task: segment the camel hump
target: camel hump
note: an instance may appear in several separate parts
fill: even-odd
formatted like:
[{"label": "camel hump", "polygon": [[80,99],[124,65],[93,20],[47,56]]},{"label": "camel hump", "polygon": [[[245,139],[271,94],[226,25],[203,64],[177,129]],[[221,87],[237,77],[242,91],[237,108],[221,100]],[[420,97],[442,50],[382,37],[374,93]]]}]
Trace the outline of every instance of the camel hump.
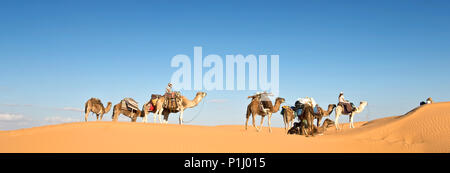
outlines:
[{"label": "camel hump", "polygon": [[261,101],[261,103],[265,109],[271,109],[273,106],[271,101]]},{"label": "camel hump", "polygon": [[92,98],[88,101],[91,101],[91,103],[96,104],[101,104],[101,100],[97,98]]},{"label": "camel hump", "polygon": [[152,94],[151,96],[151,100],[156,99],[160,99],[158,98],[162,97],[162,95],[156,94]]}]

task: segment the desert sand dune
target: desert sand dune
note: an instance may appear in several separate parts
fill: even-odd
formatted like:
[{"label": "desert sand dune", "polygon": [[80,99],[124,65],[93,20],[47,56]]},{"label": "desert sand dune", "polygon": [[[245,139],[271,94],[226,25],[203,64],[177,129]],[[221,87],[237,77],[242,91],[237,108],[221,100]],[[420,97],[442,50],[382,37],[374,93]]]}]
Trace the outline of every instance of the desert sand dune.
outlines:
[{"label": "desert sand dune", "polygon": [[307,137],[295,135],[284,135],[284,128],[272,128],[273,132],[269,134],[267,126],[259,134],[252,126],[246,132],[243,125],[208,126],[178,125],[172,124],[166,125],[147,123],[113,122],[105,122],[71,123],[8,131],[0,131],[0,152],[90,152],[98,153],[107,152],[154,152],[158,153],[173,152],[201,153],[208,152],[266,153],[331,152],[418,152],[450,152],[450,101],[423,106],[402,116],[396,116],[379,119],[368,122],[357,122],[354,129],[349,129],[348,124],[341,124],[342,130],[336,131],[334,127],[328,129],[323,136]]}]

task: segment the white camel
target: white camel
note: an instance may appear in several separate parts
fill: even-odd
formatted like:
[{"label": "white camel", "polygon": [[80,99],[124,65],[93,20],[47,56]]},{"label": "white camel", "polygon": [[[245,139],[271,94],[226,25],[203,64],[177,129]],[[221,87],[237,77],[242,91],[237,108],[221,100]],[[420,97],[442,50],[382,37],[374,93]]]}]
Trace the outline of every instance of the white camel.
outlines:
[{"label": "white camel", "polygon": [[[190,108],[196,107],[202,100],[205,96],[206,98],[207,93],[203,92],[198,92],[193,100],[188,100],[185,96],[181,96],[181,99],[177,101],[179,101],[178,105],[180,105],[180,106],[179,110],[171,110],[165,109],[164,110],[163,105],[165,98],[166,97],[161,97],[157,100],[156,105],[156,111],[154,116],[154,120],[156,119],[155,115],[159,116],[160,123],[162,123],[161,121],[161,117],[163,114],[164,118],[164,124],[168,124],[168,117],[170,113],[180,113],[179,118],[179,124],[182,125],[183,123],[183,114],[185,109]],[[144,118],[145,120],[146,122],[146,118]]]},{"label": "white camel", "polygon": [[336,129],[340,130],[338,122],[339,124],[339,121],[338,120],[340,115],[349,115],[350,127],[350,128],[354,128],[353,122],[353,118],[355,114],[359,114],[360,113],[364,110],[368,103],[367,101],[362,101],[358,107],[357,106],[356,110],[348,114],[345,114],[343,113],[344,109],[343,107],[339,105],[336,108],[336,112],[335,110],[336,116],[335,123]]}]

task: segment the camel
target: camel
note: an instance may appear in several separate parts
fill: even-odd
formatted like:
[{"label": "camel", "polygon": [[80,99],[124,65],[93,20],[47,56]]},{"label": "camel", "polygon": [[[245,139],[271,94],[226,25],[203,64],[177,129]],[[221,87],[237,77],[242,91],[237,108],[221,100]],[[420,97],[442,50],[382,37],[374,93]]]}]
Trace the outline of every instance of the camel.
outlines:
[{"label": "camel", "polygon": [[[296,122],[292,128],[291,127],[287,133],[287,134],[291,134],[304,135],[307,137],[309,137],[309,135],[313,136],[318,135],[323,135],[323,134],[327,129],[330,124],[328,123],[335,123],[332,121],[324,121],[324,122],[321,127],[317,126],[313,125],[313,126],[312,130],[307,129],[305,124],[304,124],[300,122]],[[327,120],[329,120],[328,118]]]},{"label": "camel", "polygon": [[[147,118],[149,113],[153,113],[154,114],[153,117],[154,121],[152,122],[156,123],[156,113],[157,109],[156,108],[157,102],[160,97],[162,97],[163,96],[154,94],[150,100],[150,101],[143,105],[142,112],[143,122],[145,123],[147,122]],[[150,111],[150,107],[153,106],[153,110]],[[159,120],[161,124],[161,116]]]},{"label": "camel", "polygon": [[[159,98],[156,103],[156,110],[155,115],[156,113],[159,117],[160,123],[162,123],[161,120],[161,115],[164,115],[164,123],[167,124],[168,122],[168,117],[170,113],[180,113],[179,120],[179,124],[182,125],[183,123],[183,114],[185,109],[188,108],[192,108],[198,105],[207,94],[208,93],[202,92],[198,92],[193,100],[190,100],[183,96],[181,96],[181,106],[180,110],[171,110],[165,109],[163,108],[163,104],[165,100],[165,97],[159,97]],[[144,119],[146,120],[146,116],[148,115],[144,115]]]},{"label": "camel", "polygon": [[284,106],[282,107],[284,110],[283,119],[285,126],[285,131],[289,131],[287,130],[290,129],[293,125],[295,117],[294,114],[294,110],[292,109],[288,106]]},{"label": "camel", "polygon": [[312,131],[313,129],[313,122],[316,116],[317,117],[321,117],[321,114],[319,113],[315,113],[313,109],[313,107],[308,104],[305,104],[302,110],[302,111],[301,115],[298,115],[298,119],[302,122],[306,121],[307,129],[308,127],[307,131]]},{"label": "camel", "polygon": [[434,103],[431,97],[427,98],[427,99],[428,100],[420,102],[420,106],[428,104],[433,104]]},{"label": "camel", "polygon": [[353,122],[353,118],[355,114],[358,114],[362,112],[368,104],[368,102],[366,101],[361,101],[359,106],[356,109],[356,110],[348,114],[345,114],[343,113],[344,109],[345,108],[340,105],[339,104],[336,108],[336,110],[335,115],[336,113],[335,126],[338,131],[339,129],[339,122],[338,120],[340,115],[349,115],[350,127],[350,128],[354,128]]},{"label": "camel", "polygon": [[108,113],[110,111],[112,104],[113,103],[109,102],[107,103],[107,107],[105,108],[100,100],[96,98],[90,98],[85,104],[85,122],[87,122],[89,113],[92,112],[96,114],[97,120],[98,121],[100,115],[100,120],[102,120],[104,114]]},{"label": "camel", "polygon": [[[250,104],[249,104],[247,108],[245,129],[247,130],[249,116],[252,115],[253,125],[257,130],[259,132],[262,128],[263,123],[264,119],[265,116],[268,115],[268,118],[269,132],[272,132],[271,127],[271,118],[272,114],[278,112],[280,108],[281,104],[285,102],[285,98],[276,98],[275,105],[273,106],[271,101],[262,101],[261,98],[261,94],[258,94],[254,96],[250,96],[247,98],[252,98],[252,100]],[[260,114],[261,118],[260,128],[257,128],[254,123],[255,121],[255,116]],[[268,110],[262,110],[260,106],[260,102],[263,102],[264,108],[268,108]]]},{"label": "camel", "polygon": [[326,123],[328,124],[324,127],[327,128],[334,126],[334,121],[331,120],[327,118],[326,120],[325,118],[324,124]]},{"label": "camel", "polygon": [[113,113],[112,118],[114,122],[118,121],[118,118],[120,114],[122,114],[130,118],[131,120],[131,122],[136,122],[137,118],[137,117],[141,117],[143,112],[139,110],[136,110],[136,112],[133,112],[128,110],[122,109],[122,101],[115,105],[114,105],[113,109]]},{"label": "camel", "polygon": [[320,127],[320,123],[323,117],[326,117],[330,115],[333,111],[336,106],[335,104],[329,104],[328,106],[328,110],[326,111],[324,111],[321,107],[317,106],[318,114],[319,112],[318,116],[314,116],[315,119],[317,119],[317,127]]},{"label": "camel", "polygon": [[431,97],[430,96],[427,100],[426,99],[427,103],[432,104],[434,103]]}]

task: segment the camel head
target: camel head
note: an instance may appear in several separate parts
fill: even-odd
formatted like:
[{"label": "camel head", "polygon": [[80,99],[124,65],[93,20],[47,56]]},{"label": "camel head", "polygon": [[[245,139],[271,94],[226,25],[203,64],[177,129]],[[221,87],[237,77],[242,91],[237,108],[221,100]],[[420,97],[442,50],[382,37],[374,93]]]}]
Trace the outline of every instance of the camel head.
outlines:
[{"label": "camel head", "polygon": [[357,113],[361,113],[365,108],[368,104],[368,102],[366,101],[361,101],[359,106],[355,112]]},{"label": "camel head", "polygon": [[335,104],[329,104],[328,109],[330,110],[331,109],[332,110],[336,108],[338,106]]},{"label": "camel head", "polygon": [[429,97],[426,101],[429,103],[433,103],[433,101],[431,97]]},{"label": "camel head", "polygon": [[366,101],[361,101],[360,104],[361,105],[367,106],[368,104],[368,102]]},{"label": "camel head", "polygon": [[324,114],[329,115],[333,112],[333,110],[337,107],[336,104],[330,104],[328,105],[328,109],[325,113],[324,111]]},{"label": "camel head", "polygon": [[329,106],[328,107],[332,109],[336,108],[337,107],[336,104],[329,104]]},{"label": "camel head", "polygon": [[201,96],[203,98],[208,94],[204,92],[199,92],[195,95],[197,96]]},{"label": "camel head", "polygon": [[279,102],[280,104],[285,103],[285,99],[283,98],[278,97],[277,99],[276,97],[276,102]]},{"label": "camel head", "polygon": [[104,113],[108,113],[110,110],[112,106],[112,104],[113,103],[109,102],[108,101],[107,106],[104,111]]}]

